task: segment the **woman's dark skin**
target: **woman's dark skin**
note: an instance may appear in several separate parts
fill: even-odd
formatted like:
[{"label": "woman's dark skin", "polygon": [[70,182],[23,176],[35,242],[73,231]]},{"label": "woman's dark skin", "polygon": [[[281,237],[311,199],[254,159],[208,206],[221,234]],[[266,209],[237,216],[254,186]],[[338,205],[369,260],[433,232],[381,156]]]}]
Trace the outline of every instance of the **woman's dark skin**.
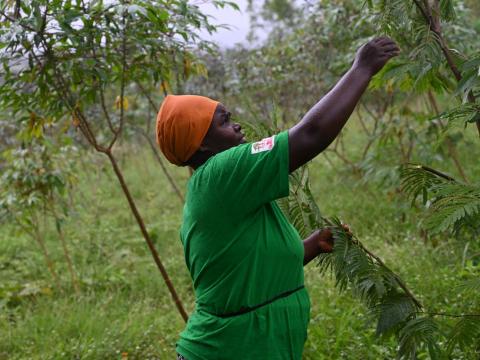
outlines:
[{"label": "woman's dark skin", "polygon": [[[306,163],[325,150],[338,135],[350,116],[372,77],[393,57],[399,54],[399,49],[395,42],[386,37],[379,37],[367,43],[358,50],[352,67],[326,95],[306,113],[302,120],[289,130],[289,171],[292,172]],[[189,160],[186,164],[195,169],[199,167],[212,156],[246,141],[239,124],[230,121],[230,114],[223,105],[219,104],[216,109],[209,129],[199,149]],[[326,228],[316,231],[303,241],[304,247],[304,266],[320,253],[332,251],[333,241],[331,231]]]}]

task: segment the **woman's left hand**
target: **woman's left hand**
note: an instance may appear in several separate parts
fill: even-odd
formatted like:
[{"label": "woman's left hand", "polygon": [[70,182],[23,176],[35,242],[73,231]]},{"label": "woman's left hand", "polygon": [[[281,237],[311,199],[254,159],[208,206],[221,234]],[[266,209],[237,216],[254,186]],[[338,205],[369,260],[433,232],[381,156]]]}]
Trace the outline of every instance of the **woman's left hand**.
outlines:
[{"label": "woman's left hand", "polygon": [[320,230],[319,229],[318,240],[318,244],[321,253],[328,253],[332,252],[334,240],[333,235],[330,229],[331,228],[324,228]]},{"label": "woman's left hand", "polygon": [[[319,230],[318,239],[318,244],[321,253],[329,253],[333,251],[334,240],[332,232],[330,228],[327,227]],[[351,236],[352,234],[348,225],[344,224],[341,224],[346,233]]]}]

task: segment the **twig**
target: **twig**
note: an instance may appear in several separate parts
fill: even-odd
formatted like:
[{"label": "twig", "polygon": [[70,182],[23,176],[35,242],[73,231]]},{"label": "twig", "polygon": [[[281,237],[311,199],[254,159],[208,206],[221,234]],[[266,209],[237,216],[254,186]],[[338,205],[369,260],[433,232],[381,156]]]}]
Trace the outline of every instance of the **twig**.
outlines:
[{"label": "twig", "polygon": [[64,233],[61,226],[60,221],[61,221],[56,211],[54,201],[52,194],[50,194],[48,200],[50,209],[56,223],[56,227],[65,257],[72,281],[73,287],[77,295],[79,295],[80,291],[76,275],[68,248]]},{"label": "twig", "polygon": [[[8,15],[2,10],[0,10],[0,15],[4,16],[6,19],[14,23],[18,21],[17,19],[13,18]],[[25,24],[21,24],[19,25],[28,30],[36,33],[37,32],[36,29],[33,28]]]},{"label": "twig", "polygon": [[126,20],[126,10],[123,11],[122,18],[122,66],[121,83],[120,106],[120,120],[119,125],[116,131],[114,131],[114,136],[109,145],[108,150],[112,148],[122,131],[124,123],[124,112],[125,114],[124,108],[125,76],[127,64],[126,61],[126,25],[127,27]]},{"label": "twig", "polygon": [[[348,235],[354,244],[356,245],[369,256],[377,262],[377,264],[389,272],[393,277],[397,284],[411,299],[419,309],[424,308],[420,302],[407,287],[398,275],[389,268],[385,264],[380,258],[371,252],[353,235]],[[322,216],[322,220],[328,225],[332,227],[337,227],[337,225],[327,218],[323,217]],[[343,228],[342,231],[346,231]]]},{"label": "twig", "polygon": [[418,311],[420,312],[416,312],[416,314],[420,314],[434,316],[441,316],[458,318],[473,317],[480,317],[480,314],[458,314],[442,313],[432,312],[428,312]]},{"label": "twig", "polygon": [[169,173],[160,156],[159,155],[157,150],[155,146],[150,138],[147,133],[144,132],[143,129],[139,128],[135,128],[147,141],[149,144],[153,152],[155,157],[159,163],[164,173],[175,192],[179,198],[182,204],[184,203],[184,197],[181,192],[176,185],[174,180]]},{"label": "twig", "polygon": [[358,118],[362,128],[364,130],[368,137],[372,136],[371,135],[371,134],[366,126],[365,121],[364,123],[363,116],[361,114],[360,109],[358,106],[356,110],[357,116]]},{"label": "twig", "polygon": [[107,123],[109,127],[113,134],[116,131],[111,120],[110,115],[106,108],[106,106],[104,92],[102,84],[100,84],[99,88],[101,104],[102,110],[107,121]]},{"label": "twig", "polygon": [[[448,65],[458,83],[462,80],[462,75],[454,61],[447,43],[443,36],[440,26],[440,20],[437,8],[436,11],[435,16],[432,15],[430,6],[427,1],[424,1],[425,8],[421,6],[418,0],[413,0],[416,6],[420,11],[422,15],[427,23],[430,29],[436,36],[435,38],[437,43],[440,47],[444,55]],[[476,103],[476,98],[472,91],[469,91],[467,96],[470,103]],[[476,120],[476,125],[480,137],[480,120]]]},{"label": "twig", "polygon": [[139,81],[134,82],[136,83],[142,93],[147,99],[153,111],[157,111],[159,110],[159,106],[156,104],[155,103],[149,94],[143,86]]},{"label": "twig", "polygon": [[423,165],[417,165],[413,164],[411,165],[415,165],[415,167],[431,173],[446,180],[454,182],[457,182],[454,178],[439,171],[430,167]]},{"label": "twig", "polygon": [[[98,87],[100,95],[101,105],[104,115],[107,121],[107,123],[112,133],[116,133],[109,113],[107,110],[105,100],[105,95],[102,83],[100,83],[99,87]],[[98,64],[98,59],[93,40],[91,40],[91,44],[90,44],[93,58]]]},{"label": "twig", "polygon": [[[448,150],[457,169],[463,179],[467,184],[469,181],[462,166],[458,158],[458,153],[457,153],[455,145],[451,139],[446,135],[445,141],[447,145]],[[428,91],[427,97],[433,109],[437,116],[441,114],[436,100],[431,91]],[[445,126],[440,118],[439,125],[441,129],[445,131]]]}]

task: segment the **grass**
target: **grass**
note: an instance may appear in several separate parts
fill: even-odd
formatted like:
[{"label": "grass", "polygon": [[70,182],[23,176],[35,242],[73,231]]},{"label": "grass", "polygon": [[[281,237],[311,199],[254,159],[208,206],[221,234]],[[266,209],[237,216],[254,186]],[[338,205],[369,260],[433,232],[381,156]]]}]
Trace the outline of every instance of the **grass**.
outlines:
[{"label": "grass", "polygon": [[[45,236],[61,280],[62,289],[55,289],[36,244],[12,224],[2,224],[0,241],[0,359],[174,359],[174,344],[184,324],[175,307],[155,265],[106,159],[97,154],[87,154],[79,167],[79,181],[72,194],[71,213],[65,225],[66,235],[76,271],[81,282],[81,294],[74,294],[58,238],[51,223],[47,228]],[[461,276],[462,243],[452,239],[438,238],[439,247],[420,238],[417,222],[419,214],[399,196],[373,182],[361,181],[338,166],[334,168],[320,156],[311,165],[312,189],[324,214],[328,216],[337,215],[350,225],[364,243],[404,278],[411,289],[428,307],[437,310],[457,311],[462,295],[451,293]],[[390,359],[395,357],[395,340],[375,338],[375,322],[350,292],[338,293],[330,276],[320,275],[313,261],[305,268],[306,282],[312,301],[311,319],[304,354],[304,359]],[[194,295],[178,235],[181,218],[182,205],[169,185],[148,149],[125,145],[117,151],[130,188],[162,259],[188,311],[193,309]],[[181,189],[185,189],[188,174],[187,170],[170,168]],[[462,149],[466,164],[472,166],[471,175],[479,175],[474,156],[466,156],[468,149]],[[348,132],[352,143],[352,152],[361,139],[355,139],[357,133],[353,130]]]}]

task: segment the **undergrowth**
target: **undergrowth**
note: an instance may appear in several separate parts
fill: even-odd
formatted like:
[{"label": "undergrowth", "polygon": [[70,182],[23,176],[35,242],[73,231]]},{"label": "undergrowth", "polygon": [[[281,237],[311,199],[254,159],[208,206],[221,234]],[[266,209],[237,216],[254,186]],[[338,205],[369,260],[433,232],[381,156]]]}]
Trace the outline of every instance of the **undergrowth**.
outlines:
[{"label": "undergrowth", "polygon": [[[53,224],[47,225],[46,241],[60,276],[61,289],[55,287],[35,244],[11,224],[1,224],[0,247],[0,359],[174,359],[176,338],[184,325],[142,239],[114,177],[104,160],[95,154],[88,154],[79,168],[79,182],[72,194],[70,215],[64,227],[81,290],[80,295],[74,295]],[[449,312],[460,312],[456,304],[462,303],[462,293],[453,291],[461,278],[479,271],[478,264],[462,260],[463,245],[454,239],[441,237],[425,238],[417,226],[419,211],[400,195],[342,171],[342,167],[334,168],[320,156],[310,166],[311,190],[324,216],[337,216],[349,225],[367,247],[384,260],[391,269],[399,273],[422,303]],[[397,350],[393,339],[383,340],[375,336],[376,323],[370,312],[347,291],[340,293],[328,273],[321,275],[314,261],[305,268],[306,285],[311,297],[311,319],[304,354],[304,359],[394,359]],[[178,235],[182,205],[164,177],[149,150],[138,146],[124,145],[118,150],[123,158],[121,165],[154,241],[188,311],[193,309],[194,295]],[[170,169],[183,192],[188,176],[187,169]],[[473,354],[454,352],[455,359],[470,359]],[[356,141],[354,128],[349,133],[353,142],[352,152]]]}]

